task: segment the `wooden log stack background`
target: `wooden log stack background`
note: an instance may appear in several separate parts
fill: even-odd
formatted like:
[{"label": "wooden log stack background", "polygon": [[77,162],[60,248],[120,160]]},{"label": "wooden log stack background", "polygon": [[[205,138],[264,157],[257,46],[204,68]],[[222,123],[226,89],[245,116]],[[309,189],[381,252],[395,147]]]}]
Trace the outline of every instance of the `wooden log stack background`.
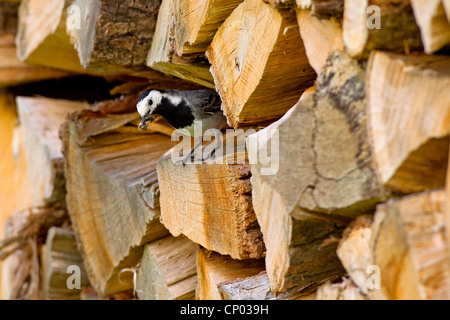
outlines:
[{"label": "wooden log stack background", "polygon": [[[450,172],[449,167],[450,99],[450,2],[446,0],[135,0],[0,0],[0,221],[1,299],[217,299],[221,300],[266,299],[450,299]],[[170,138],[174,130],[161,118],[151,124],[146,132],[137,130],[140,119],[135,107],[139,93],[148,88],[188,90],[207,87],[218,91],[229,127],[243,130],[248,152],[228,147],[220,162],[182,165],[170,159],[178,142]],[[261,159],[268,146],[276,170],[271,171]],[[235,136],[228,130],[225,140],[234,142]],[[73,274],[80,277],[72,287]]]}]

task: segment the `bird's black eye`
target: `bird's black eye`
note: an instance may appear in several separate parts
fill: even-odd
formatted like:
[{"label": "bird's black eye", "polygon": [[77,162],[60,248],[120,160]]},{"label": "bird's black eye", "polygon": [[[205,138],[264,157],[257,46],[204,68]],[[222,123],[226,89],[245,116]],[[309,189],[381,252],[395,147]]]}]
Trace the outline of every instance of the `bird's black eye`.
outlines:
[{"label": "bird's black eye", "polygon": [[153,103],[153,102],[150,98],[149,103],[150,107]]}]

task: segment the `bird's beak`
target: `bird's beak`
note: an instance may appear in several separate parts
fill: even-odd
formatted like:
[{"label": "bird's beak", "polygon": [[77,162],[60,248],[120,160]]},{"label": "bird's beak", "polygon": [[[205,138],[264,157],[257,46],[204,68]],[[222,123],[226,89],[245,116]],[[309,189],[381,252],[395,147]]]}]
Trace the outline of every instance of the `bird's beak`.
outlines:
[{"label": "bird's beak", "polygon": [[146,130],[148,125],[148,122],[149,120],[151,124],[155,119],[156,118],[155,115],[145,115],[147,116],[142,116],[142,122],[138,125],[139,130]]},{"label": "bird's beak", "polygon": [[138,129],[141,130],[146,130],[148,125],[147,121],[148,123],[148,121],[146,116],[142,116],[142,122],[139,124]]}]

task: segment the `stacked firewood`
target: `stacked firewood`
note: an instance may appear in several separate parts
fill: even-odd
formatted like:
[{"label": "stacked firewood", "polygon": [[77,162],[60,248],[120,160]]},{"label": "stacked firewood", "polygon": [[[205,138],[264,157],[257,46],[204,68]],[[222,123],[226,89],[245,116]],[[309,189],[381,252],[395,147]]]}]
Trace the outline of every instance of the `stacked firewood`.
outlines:
[{"label": "stacked firewood", "polygon": [[[0,245],[3,297],[9,299],[387,299],[450,299],[450,176],[447,172],[449,162],[450,104],[450,0],[138,0],[24,0],[0,3],[0,74],[1,146],[8,156],[1,159],[0,220],[4,238]],[[231,129],[224,130],[223,149],[215,161],[183,164],[172,160],[178,145],[173,128],[161,117],[139,132],[140,117],[135,108],[139,93],[148,88],[185,90],[203,88],[215,89],[221,96],[223,112]],[[111,89],[102,98],[80,89],[85,78],[107,84]],[[37,88],[49,87],[70,78],[64,88],[78,97],[43,94]],[[227,148],[230,142],[240,141],[242,147]]]}]

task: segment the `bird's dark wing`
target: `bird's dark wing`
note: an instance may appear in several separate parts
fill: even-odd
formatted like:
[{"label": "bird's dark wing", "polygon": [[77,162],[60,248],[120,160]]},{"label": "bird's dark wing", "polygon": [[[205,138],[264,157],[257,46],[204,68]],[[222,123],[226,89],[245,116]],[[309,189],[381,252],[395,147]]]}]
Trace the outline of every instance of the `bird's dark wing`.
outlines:
[{"label": "bird's dark wing", "polygon": [[191,106],[198,108],[206,112],[215,112],[220,110],[221,104],[221,100],[219,94],[213,91],[209,90],[193,90],[191,91],[179,91],[178,94],[183,98],[187,100]]}]

